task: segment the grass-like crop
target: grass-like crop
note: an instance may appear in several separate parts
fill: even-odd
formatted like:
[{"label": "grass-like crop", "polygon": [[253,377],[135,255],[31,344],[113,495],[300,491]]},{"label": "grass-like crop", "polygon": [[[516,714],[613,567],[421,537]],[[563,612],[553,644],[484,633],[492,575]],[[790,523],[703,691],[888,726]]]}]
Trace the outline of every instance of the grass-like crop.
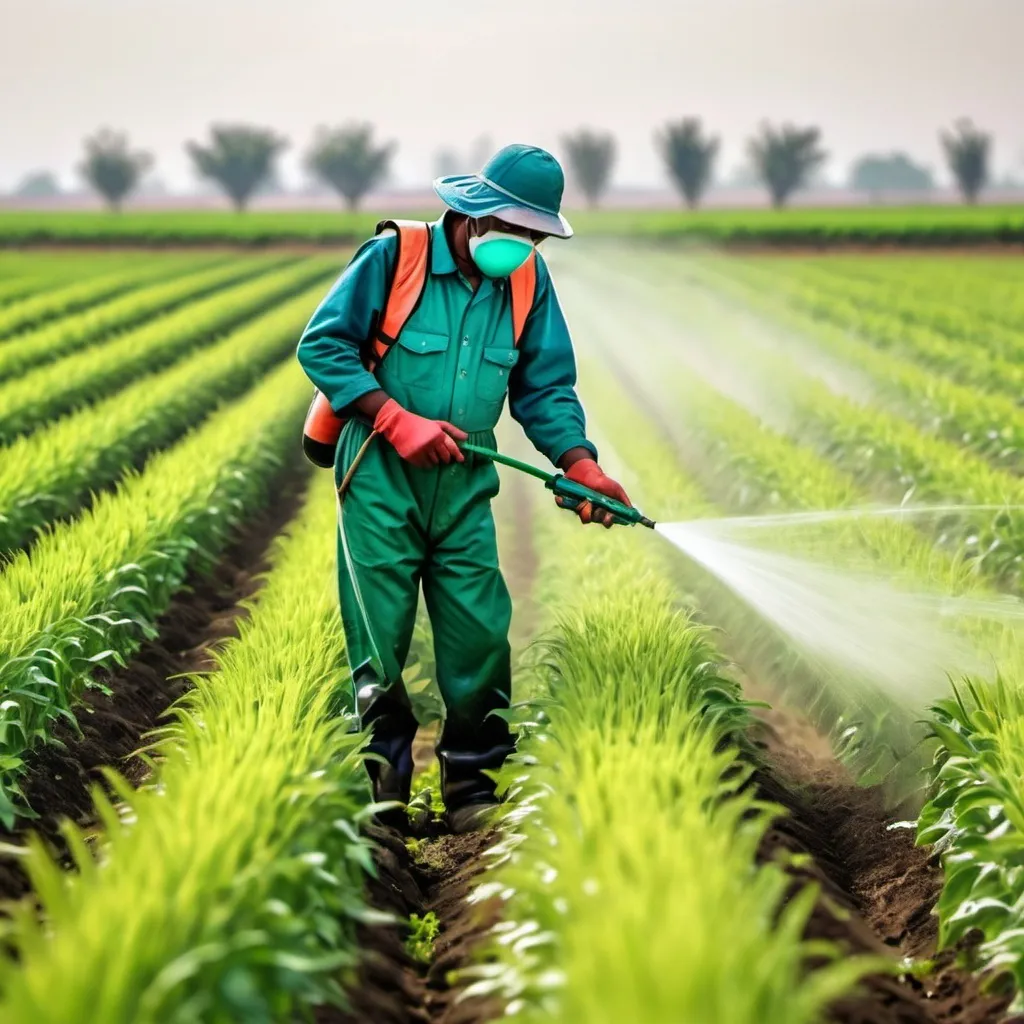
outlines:
[{"label": "grass-like crop", "polygon": [[316,285],[163,372],[142,378],[110,397],[17,440],[4,449],[0,465],[0,551],[5,553],[30,543],[36,530],[55,519],[74,514],[94,491],[113,483],[151,452],[170,443],[222,403],[250,388],[274,363],[291,353],[310,312],[322,298],[323,285]]},{"label": "grass-like crop", "polygon": [[935,362],[917,353],[925,367],[914,361],[914,353],[906,352],[907,358],[881,348],[843,326],[818,319],[791,305],[774,291],[748,287],[743,271],[734,263],[717,260],[694,267],[689,271],[722,295],[735,298],[759,317],[771,336],[773,328],[782,348],[795,337],[802,345],[821,348],[852,373],[870,378],[877,396],[927,434],[937,434],[961,448],[981,454],[998,467],[1020,474],[1024,469],[1024,410],[1018,398],[1024,389],[1024,368],[1016,363],[987,358],[983,352],[961,342],[940,340],[951,358],[944,364],[951,376],[929,369]]},{"label": "grass-like crop", "polygon": [[[718,265],[730,275],[755,284],[773,304],[786,310],[779,318],[791,318],[793,313],[804,313],[807,329],[824,335],[832,332],[861,339],[881,349],[906,356],[962,384],[975,386],[986,391],[1006,393],[1014,402],[1024,391],[1024,332],[984,322],[970,313],[961,312],[954,325],[952,315],[914,320],[914,311],[933,309],[930,302],[904,303],[902,316],[885,305],[874,305],[861,294],[862,288],[847,296],[839,290],[791,280],[786,273],[766,262],[731,263]],[[937,319],[944,325],[941,329],[933,325]]]},{"label": "grass-like crop", "polygon": [[259,275],[256,279],[226,289],[108,341],[36,369],[0,386],[0,440],[7,443],[55,418],[101,399],[146,373],[157,371],[178,361],[190,351],[212,341],[216,336],[254,317],[267,308],[319,281],[326,282],[336,266],[330,257],[316,257]]},{"label": "grass-like crop", "polygon": [[8,341],[0,347],[0,381],[13,377],[34,366],[53,361],[118,331],[124,331],[154,316],[168,313],[186,303],[200,299],[221,288],[269,269],[259,261],[200,258],[192,264],[170,268],[160,281],[139,288],[77,314],[72,314]]},{"label": "grass-like crop", "polygon": [[[1022,932],[1024,925],[1024,878],[1019,871],[1024,843],[1024,794],[1021,790],[1019,755],[1024,716],[1019,680],[1024,676],[1024,659],[1017,636],[987,630],[977,638],[996,642],[991,648],[1000,678],[957,683],[952,696],[939,699],[932,711],[931,728],[936,754],[930,797],[919,819],[919,842],[935,845],[945,868],[944,889],[938,907],[941,946],[951,947],[976,927],[985,938],[972,963],[993,972],[1010,971],[1018,988],[1024,983]],[[714,468],[726,484],[718,493],[730,494],[740,509],[840,507],[866,497],[850,475],[772,430],[734,402],[681,372],[646,351],[634,363],[659,383],[678,413],[674,421],[690,429],[690,452],[696,439],[700,464]],[[783,395],[790,396],[804,417],[789,423],[803,437],[809,420],[825,425],[817,435],[826,457],[846,451],[848,429],[856,433],[855,449],[868,461],[882,457],[904,488],[920,481],[907,477],[928,474],[916,495],[954,501],[1013,502],[1018,479],[990,469],[959,447],[924,436],[912,425],[873,408],[854,405],[820,387],[777,356],[728,346],[735,320],[724,317],[722,332],[705,334],[704,342],[716,345],[716,357],[772,383]],[[970,566],[985,568],[1004,583],[1011,582],[1020,560],[1019,517],[1009,510],[992,516],[997,538],[953,521],[940,528],[939,541],[954,557],[948,560],[914,531],[882,523],[858,523],[855,530],[874,552],[877,565],[954,593],[985,594],[984,584]],[[829,550],[849,564],[841,532],[831,539]],[[936,383],[922,370],[919,377],[948,397],[957,393],[954,385]],[[906,367],[906,400],[912,400],[913,367]],[[878,478],[866,473],[859,483],[870,484]],[[615,323],[604,320],[604,328],[614,334]],[[694,274],[693,263],[679,269]]]},{"label": "grass-like crop", "polygon": [[87,275],[84,280],[74,279],[57,287],[27,296],[20,301],[11,302],[0,309],[0,339],[8,338],[20,331],[38,327],[49,321],[93,306],[127,292],[167,273],[178,271],[196,258],[177,254],[134,261],[132,265],[114,267],[101,274]]},{"label": "grass-like crop", "polygon": [[[653,240],[687,239],[701,242],[824,245],[836,243],[935,245],[994,243],[1017,244],[1024,240],[1024,206],[937,206],[914,207],[752,209],[688,211],[684,209],[628,209],[597,211],[568,211],[580,235],[636,236]],[[376,222],[395,211],[349,213],[326,211],[252,211],[242,214],[224,211],[129,211],[116,215],[93,211],[58,212],[8,211],[0,214],[0,245],[133,243],[158,246],[211,243],[258,245],[276,242],[353,243],[372,235]],[[427,209],[406,214],[434,219],[441,210],[432,202]]]},{"label": "grass-like crop", "polygon": [[138,792],[120,785],[120,808],[96,794],[102,834],[91,849],[77,828],[67,827],[78,873],[69,875],[35,844],[26,863],[45,911],[42,922],[29,904],[15,914],[11,955],[0,965],[0,1017],[8,1024],[66,1024],[71,1021],[136,1024],[244,1021],[253,1024],[308,1018],[310,1004],[343,1001],[340,983],[358,955],[354,939],[355,921],[370,917],[363,904],[363,873],[371,868],[368,847],[356,830],[369,798],[359,751],[363,740],[341,709],[342,649],[332,562],[336,511],[330,474],[322,474],[304,509],[273,552],[273,567],[239,636],[217,655],[219,670],[198,677],[156,744],[154,774]]},{"label": "grass-like crop", "polygon": [[[475,992],[503,994],[522,1021],[569,1021],[680,1020],[786,1022],[817,1021],[826,1005],[852,985],[868,966],[860,959],[835,962],[836,949],[802,938],[816,892],[809,887],[790,899],[792,881],[777,862],[755,866],[759,844],[777,809],[760,803],[747,782],[751,766],[737,752],[748,714],[736,684],[726,679],[708,633],[680,607],[658,540],[644,530],[610,534],[581,528],[559,512],[543,508],[536,523],[545,551],[538,601],[554,618],[545,646],[539,697],[532,702],[516,762],[504,772],[512,802],[508,859],[477,895],[503,897],[505,921],[495,932],[495,962],[479,969]],[[635,499],[678,516],[702,506],[700,495],[676,473],[671,455],[650,430],[635,439],[625,483]],[[599,408],[599,425],[622,435],[636,427],[623,412],[625,395],[606,376],[587,373],[583,394]],[[616,458],[602,441],[605,462],[614,473]],[[808,957],[822,956],[818,970],[807,973]]]},{"label": "grass-like crop", "polygon": [[1024,757],[1024,695],[1017,679],[996,681],[966,680],[957,685],[954,695],[933,706],[931,726],[941,746],[934,766],[932,795],[918,819],[918,843],[933,846],[940,853],[944,872],[944,889],[935,909],[940,921],[939,947],[950,948],[975,931],[984,941],[973,948],[970,959],[974,967],[1011,976],[1018,994],[1012,1010],[1024,1010],[1024,852]]},{"label": "grass-like crop", "polygon": [[190,569],[207,569],[239,521],[268,496],[271,478],[286,452],[294,450],[296,431],[308,398],[308,386],[298,369],[289,363],[271,374],[243,399],[220,412],[180,444],[151,460],[143,474],[129,477],[113,492],[100,495],[85,515],[42,536],[29,554],[17,554],[0,578],[0,821],[10,824],[18,810],[18,780],[28,750],[47,739],[56,719],[73,720],[72,709],[79,694],[94,681],[97,670],[129,656],[147,635]]}]

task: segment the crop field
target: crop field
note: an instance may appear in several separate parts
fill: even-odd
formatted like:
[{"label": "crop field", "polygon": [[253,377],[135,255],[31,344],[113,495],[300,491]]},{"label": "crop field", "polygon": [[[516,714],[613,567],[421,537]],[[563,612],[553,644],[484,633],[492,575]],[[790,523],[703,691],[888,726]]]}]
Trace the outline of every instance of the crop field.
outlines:
[{"label": "crop field", "polygon": [[[926,680],[886,687],[870,663],[903,665],[882,635],[854,637],[858,668],[839,671],[793,647],[724,581],[649,531],[584,529],[529,478],[505,473],[496,508],[502,561],[514,598],[516,756],[502,769],[503,816],[484,832],[447,835],[438,813],[429,629],[419,626],[406,676],[423,716],[408,828],[375,825],[348,685],[335,579],[336,507],[331,475],[304,462],[299,435],[312,390],[293,357],[300,330],[347,260],[347,249],[238,251],[196,248],[185,251],[0,251],[0,899],[0,1020],[6,1024],[269,1024],[273,1022],[477,1024],[507,1018],[529,1024],[995,1024],[1024,1008],[1024,646],[1016,620],[970,626],[990,658],[971,675],[942,664]],[[996,607],[1024,592],[1024,262],[1010,254],[730,252],[654,243],[624,221],[602,237],[543,247],[576,343],[581,395],[602,464],[659,523],[925,503],[945,510],[922,519],[856,518],[772,545]],[[869,230],[915,233],[1024,231],[1019,215],[980,210],[879,221]],[[542,464],[509,420],[497,433],[505,451]],[[154,220],[123,240],[169,242]],[[800,229],[843,234],[842,217]],[[14,214],[0,218],[0,235],[11,241]]]},{"label": "crop field", "polygon": [[[728,210],[572,210],[570,218],[580,236],[638,236],[650,239],[716,244],[823,245],[837,244],[944,246],[953,245],[1024,246],[1024,209],[1020,206],[930,206],[914,207],[817,208]],[[377,220],[395,213],[303,211],[197,212],[169,211],[129,211],[112,218],[108,213],[81,211],[52,212],[0,210],[0,246],[49,245],[60,246],[125,244],[155,246],[214,244],[252,246],[284,243],[322,245],[356,244],[372,233]],[[432,202],[428,208],[403,214],[434,219],[440,212]]]}]

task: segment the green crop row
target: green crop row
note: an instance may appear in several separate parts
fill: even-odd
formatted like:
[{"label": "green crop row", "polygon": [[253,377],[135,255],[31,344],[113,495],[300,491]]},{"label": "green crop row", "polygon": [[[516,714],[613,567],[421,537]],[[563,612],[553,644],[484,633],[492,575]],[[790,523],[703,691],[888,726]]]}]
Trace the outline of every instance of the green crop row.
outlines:
[{"label": "green crop row", "polygon": [[[794,443],[692,373],[676,348],[658,345],[656,331],[641,331],[647,343],[622,351],[621,338],[636,318],[627,312],[620,323],[612,310],[588,311],[575,289],[562,287],[562,296],[572,310],[574,322],[624,382],[632,382],[638,401],[660,419],[667,435],[719,505],[732,514],[758,514],[782,511],[846,509],[867,502],[854,480],[810,450]],[[775,690],[790,692],[823,731],[831,733],[844,758],[864,781],[885,781],[897,794],[914,782],[908,753],[921,739],[917,713],[883,693],[877,681],[848,673],[839,686],[825,686],[822,681],[834,678],[841,668],[780,640],[771,628],[708,578],[688,581],[717,623],[727,626],[733,642],[730,652],[771,680]],[[798,533],[775,531],[768,539],[777,545],[799,540],[811,557],[830,559],[840,550],[847,565],[869,571],[880,564],[958,595],[975,589],[968,567],[958,559],[943,558],[927,538],[907,524],[885,519],[859,519]],[[751,370],[751,356],[730,351],[731,330],[720,337],[702,335],[701,344],[714,346],[716,356],[729,368],[728,385],[743,381],[733,366]],[[776,388],[786,390],[785,368],[776,362],[756,370]],[[685,296],[680,301],[692,310],[695,304]]]},{"label": "green crop row", "polygon": [[[543,658],[540,695],[528,705],[516,761],[503,772],[512,803],[504,861],[476,895],[504,899],[504,921],[495,932],[494,962],[479,969],[474,994],[500,994],[523,1022],[560,1021],[697,1020],[794,1024],[819,1019],[825,1006],[854,983],[868,967],[862,959],[831,962],[838,950],[802,938],[817,893],[809,887],[790,899],[792,882],[778,862],[755,866],[760,841],[778,809],[761,803],[749,783],[750,766],[737,753],[749,717],[736,684],[722,677],[719,658],[706,633],[680,608],[656,537],[639,530],[606,535],[545,507],[536,524],[544,552],[537,605],[556,610]],[[632,497],[681,514],[700,506],[700,497],[672,468],[672,458],[654,434],[630,423]],[[623,392],[592,367],[584,391],[601,409],[600,425],[626,437]],[[603,461],[616,472],[615,457],[602,441]],[[810,956],[821,956],[817,970],[806,972]]]},{"label": "green crop row", "polygon": [[[800,371],[801,356],[788,359],[771,343],[752,343],[743,335],[751,323],[687,285],[684,277],[701,280],[701,265],[686,260],[679,265],[679,286],[670,290],[660,285],[664,265],[634,259],[634,276],[620,275],[619,291],[649,305],[650,328],[629,309],[618,323],[613,310],[601,310],[601,320],[607,333],[647,339],[649,343],[635,354],[642,366],[660,351],[675,374],[688,366],[760,414],[769,413],[787,432],[807,443],[849,475],[860,492],[876,492],[895,502],[967,503],[998,508],[927,519],[927,524],[938,547],[957,554],[1003,588],[1020,592],[1024,577],[1024,481],[943,438],[928,435],[899,416],[849,399]],[[587,288],[604,287],[612,271],[600,264],[563,276],[562,296],[577,276]],[[586,302],[580,302],[579,315],[587,316]],[[685,415],[686,403],[679,403],[680,414]]]},{"label": "green crop row", "polygon": [[[1019,868],[1024,851],[1024,793],[1020,786],[1024,708],[1019,681],[1024,673],[1024,659],[1018,635],[996,629],[978,637],[990,641],[999,677],[992,683],[975,680],[933,707],[932,732],[938,747],[930,798],[919,818],[919,843],[936,844],[946,873],[939,907],[941,945],[947,949],[976,927],[987,940],[976,954],[975,966],[1012,973],[1019,992],[1024,984],[1024,911],[1024,879]],[[669,407],[681,411],[680,422],[698,425],[706,444],[695,453],[698,463],[728,477],[742,508],[843,507],[856,494],[849,477],[772,431],[733,402],[679,373],[668,373],[667,352],[629,350],[636,366],[669,389]],[[814,408],[831,419],[821,433],[823,451],[830,454],[842,436],[844,418],[853,417],[860,428],[879,415],[850,405],[804,381],[801,392],[786,377],[799,372],[777,359],[757,362],[750,350],[727,348],[737,326],[726,319],[721,332],[703,338],[728,365],[769,380],[782,391],[799,395],[802,410]],[[946,561],[902,527],[859,521],[857,529],[876,551],[877,564],[926,582],[940,582],[946,592],[985,595],[979,580],[964,577],[965,560]],[[939,470],[944,474],[941,495],[954,500],[1000,501],[1006,497],[998,487],[970,488],[983,479],[988,469],[948,447]],[[986,539],[958,537],[961,559],[973,558]],[[961,465],[958,455],[973,467],[974,476],[951,476]],[[1002,539],[1012,544],[1011,523],[1004,515],[995,517],[1006,530]],[[914,430],[903,423],[898,431],[902,443],[910,445]],[[862,447],[873,453],[884,439],[877,432]],[[617,324],[602,316],[600,324],[613,337]],[[998,553],[1000,543],[989,544],[987,554]],[[792,427],[803,434],[799,421]]]},{"label": "green crop row", "polygon": [[191,351],[317,281],[325,281],[334,268],[333,258],[310,258],[209,296],[158,320],[143,325],[102,344],[41,367],[0,386],[0,440],[7,443],[51,420],[102,398],[139,377],[171,365]]},{"label": "green crop row", "polygon": [[925,328],[950,338],[962,340],[1004,356],[1019,353],[1024,343],[1018,331],[1024,320],[1024,305],[1019,290],[1020,282],[993,285],[987,275],[962,274],[971,287],[961,289],[954,302],[950,295],[930,291],[925,299],[907,289],[905,277],[894,266],[890,275],[869,280],[858,280],[836,273],[821,261],[799,260],[778,261],[748,259],[736,261],[737,268],[771,278],[771,287],[777,294],[790,295],[823,317],[828,317],[828,301],[836,302],[836,319],[852,320],[855,326],[872,324],[871,313],[913,328]]},{"label": "green crop row", "polygon": [[368,796],[360,755],[362,737],[339,710],[343,652],[332,569],[335,506],[329,474],[324,474],[273,556],[273,567],[238,638],[217,654],[218,670],[197,677],[156,746],[154,774],[139,791],[119,785],[120,809],[96,795],[103,836],[94,852],[72,825],[66,829],[79,873],[71,877],[35,844],[26,862],[46,917],[43,924],[28,904],[16,911],[10,954],[0,966],[0,1016],[8,1024],[54,1024],[90,1020],[113,1024],[191,1024],[198,1021],[266,1022],[305,1019],[311,1004],[344,1002],[339,980],[356,959],[355,922],[371,918],[363,903],[363,879],[371,869],[369,849],[357,830]]},{"label": "green crop row", "polygon": [[286,452],[294,450],[296,432],[309,392],[296,368],[289,364],[270,375],[246,397],[215,416],[177,446],[153,458],[141,475],[129,477],[113,492],[100,495],[89,510],[78,519],[41,536],[30,554],[18,553],[0,577],[0,621],[4,622],[0,651],[0,820],[9,825],[17,811],[18,783],[27,750],[48,738],[55,720],[73,720],[72,709],[79,694],[94,681],[96,670],[123,659],[148,634],[190,567],[207,565],[249,507],[267,497],[271,477]]},{"label": "green crop row", "polygon": [[40,293],[52,287],[51,283],[43,279],[25,275],[0,280],[0,312],[5,305]]},{"label": "green crop row", "polygon": [[974,968],[1011,973],[1018,994],[1010,1011],[1024,1010],[1024,829],[1024,693],[1017,678],[994,681],[966,680],[957,685],[954,695],[932,706],[931,726],[941,745],[933,771],[933,792],[918,819],[918,844],[933,846],[940,853],[945,883],[935,911],[939,919],[939,941],[942,948],[951,948],[973,932],[984,940],[971,951]]},{"label": "green crop row", "polygon": [[195,301],[223,287],[269,269],[257,260],[235,260],[225,265],[223,260],[196,259],[192,264],[169,269],[165,280],[135,290],[92,308],[47,324],[37,330],[24,333],[0,346],[0,382],[18,375],[35,366],[54,361],[118,331],[124,331],[156,315],[168,313],[190,301]]},{"label": "green crop row", "polygon": [[[638,236],[655,239],[692,239],[697,241],[807,245],[826,245],[836,243],[942,245],[994,243],[1017,244],[1024,242],[1024,208],[1017,206],[930,206],[898,208],[834,208],[713,210],[647,209],[570,212],[580,235]],[[370,236],[381,213],[251,211],[243,214],[217,211],[131,211],[116,215],[98,212],[45,212],[11,211],[0,214],[0,245],[132,243],[154,245],[215,243],[264,244],[275,242],[354,243]],[[432,208],[410,216],[436,217],[439,211]]]},{"label": "green crop row", "polygon": [[11,443],[0,461],[0,553],[29,544],[36,530],[55,519],[75,513],[94,491],[114,482],[151,452],[167,445],[225,401],[235,397],[254,384],[270,367],[292,350],[310,311],[322,297],[322,285],[317,285],[240,328],[204,350],[158,374],[144,377],[111,397]]},{"label": "green crop row", "polygon": [[[22,253],[0,252],[0,308],[12,303],[63,285],[70,281],[81,281],[120,269],[128,269],[138,265],[139,257],[137,253],[130,256],[117,252],[98,252],[94,250],[83,253],[50,252]],[[179,262],[176,257],[168,262],[168,267]]]},{"label": "green crop row", "polygon": [[21,331],[36,327],[62,316],[83,310],[124,293],[172,270],[187,265],[196,258],[175,255],[135,260],[132,265],[118,266],[100,275],[93,273],[51,289],[29,295],[20,301],[12,302],[0,309],[0,341]]},{"label": "green crop row", "polygon": [[1024,281],[1024,273],[1017,259],[1004,257],[951,260],[947,257],[915,257],[873,258],[841,256],[828,260],[795,257],[789,261],[796,273],[825,282],[864,287],[873,286],[888,293],[897,305],[922,304],[930,308],[911,311],[911,318],[925,317],[936,327],[945,324],[967,326],[963,322],[965,314],[977,319],[974,334],[990,322],[1003,327],[1009,326],[1019,329],[1024,323],[1024,311],[1021,307],[1020,289]]},{"label": "green crop row", "polygon": [[[880,394],[891,396],[896,408],[926,433],[936,433],[965,449],[982,455],[997,466],[1018,474],[1024,471],[1024,408],[1018,398],[1005,394],[981,394],[974,388],[946,378],[884,350],[880,350],[838,326],[818,320],[791,306],[772,292],[749,287],[742,274],[735,275],[732,264],[716,262],[690,268],[690,272],[718,293],[740,300],[746,308],[757,313],[763,324],[779,329],[778,336],[783,346],[795,336],[806,344],[819,347],[838,358],[854,373],[868,375]],[[1014,364],[1012,371],[1024,384],[1024,372]],[[963,351],[964,366],[971,366],[971,354]]]},{"label": "green crop row", "polygon": [[791,306],[826,325],[834,325],[882,348],[904,354],[961,382],[996,391],[1004,391],[1016,398],[1024,391],[1024,334],[979,323],[974,341],[926,326],[916,325],[883,309],[874,308],[859,299],[842,297],[813,285],[808,286],[765,268],[765,264],[732,264],[729,273],[747,280],[756,279],[762,289],[776,296],[783,296]]}]

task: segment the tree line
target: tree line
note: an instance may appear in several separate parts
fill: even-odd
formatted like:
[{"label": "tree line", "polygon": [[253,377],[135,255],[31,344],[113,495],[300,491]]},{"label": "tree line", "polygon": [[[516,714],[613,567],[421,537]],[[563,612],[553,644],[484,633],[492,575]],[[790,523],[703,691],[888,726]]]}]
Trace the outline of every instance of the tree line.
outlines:
[{"label": "tree line", "polygon": [[[188,141],[185,148],[199,176],[215,184],[238,210],[244,210],[258,190],[274,177],[276,160],[289,142],[270,129],[238,124],[214,125],[206,142]],[[376,141],[371,124],[352,123],[338,127],[320,127],[302,160],[313,178],[334,191],[351,210],[357,208],[366,194],[386,179],[397,143]],[[807,186],[827,158],[819,127],[764,124],[746,144],[751,173],[766,189],[773,207],[783,207],[796,191]],[[714,177],[721,139],[706,131],[700,119],[690,117],[666,124],[653,139],[670,180],[687,207],[697,208]],[[132,149],[125,134],[103,129],[85,141],[85,157],[78,170],[86,181],[115,210],[119,209],[153,163],[149,153]],[[562,137],[570,177],[590,206],[597,206],[608,188],[617,153],[615,138],[608,132],[582,129]],[[965,202],[973,204],[988,181],[992,137],[965,118],[939,134],[944,156]],[[901,153],[865,156],[852,167],[851,187],[876,196],[885,191],[915,191],[932,187],[931,173]]]}]

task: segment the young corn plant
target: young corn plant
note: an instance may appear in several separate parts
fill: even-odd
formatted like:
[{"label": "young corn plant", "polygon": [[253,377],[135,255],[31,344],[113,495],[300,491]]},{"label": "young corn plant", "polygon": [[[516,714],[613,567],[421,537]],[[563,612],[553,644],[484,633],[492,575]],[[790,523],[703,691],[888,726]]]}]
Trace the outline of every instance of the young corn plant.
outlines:
[{"label": "young corn plant", "polygon": [[[919,819],[919,841],[936,844],[946,871],[944,891],[938,905],[941,944],[951,946],[976,927],[986,940],[975,954],[976,964],[995,974],[1010,970],[1018,987],[1021,983],[1020,906],[1024,906],[1019,870],[1024,800],[1020,786],[1021,766],[1017,762],[1024,711],[1017,682],[1024,672],[1019,639],[1010,631],[1004,635],[986,633],[978,639],[997,642],[990,646],[1003,677],[992,684],[976,680],[936,703],[931,718],[932,741],[937,753],[930,799]],[[707,462],[722,464],[737,448],[745,453],[741,463],[747,476],[759,466],[765,482],[743,490],[786,506],[788,498],[807,495],[810,481],[825,482],[831,473],[834,483],[819,491],[827,506],[855,493],[848,477],[819,461],[813,454],[790,443],[721,395],[697,386],[676,391],[688,420],[718,443]],[[972,551],[969,541],[951,561],[926,546],[916,532],[870,522],[856,527],[881,564],[928,582],[940,582],[949,593],[986,594],[981,580],[967,575]],[[834,400],[823,409],[847,408]],[[910,427],[899,436],[913,438]],[[957,466],[951,452],[948,466]]]},{"label": "young corn plant", "polygon": [[183,304],[203,298],[221,288],[264,272],[280,260],[267,262],[266,258],[225,260],[206,257],[187,265],[168,269],[168,279],[142,287],[93,308],[71,315],[10,340],[0,348],[0,381],[14,377],[35,366],[54,361],[116,332],[129,329],[154,316],[167,313]]},{"label": "young corn plant", "polygon": [[101,495],[82,517],[42,535],[30,554],[18,554],[0,577],[0,779],[0,820],[9,826],[22,806],[17,781],[30,748],[47,740],[56,721],[74,722],[73,707],[84,688],[95,683],[97,669],[125,660],[145,637],[155,635],[155,622],[191,569],[208,570],[240,520],[269,496],[273,475],[292,446],[303,408],[308,402],[308,386],[297,367],[289,363],[273,373],[241,400],[216,415],[184,442],[151,460],[143,474],[127,478],[116,491]]},{"label": "young corn plant", "polygon": [[322,292],[321,284],[265,312],[256,322],[245,324],[213,344],[162,372],[148,376],[101,401],[9,444],[0,463],[0,552],[7,553],[30,544],[36,532],[48,522],[77,513],[93,492],[120,479],[131,465],[138,465],[146,455],[173,442],[222,403],[240,395],[294,348],[295,339]]},{"label": "young corn plant", "polygon": [[259,1024],[310,1018],[315,1004],[344,1005],[344,989],[358,956],[354,930],[359,921],[380,919],[364,905],[363,881],[373,866],[358,824],[371,811],[361,753],[364,738],[337,708],[345,706],[342,633],[337,618],[334,560],[335,501],[329,473],[317,481],[303,510],[275,545],[271,569],[240,627],[240,636],[217,652],[217,671],[199,675],[150,752],[152,775],[137,792],[114,778],[121,804],[114,806],[97,789],[95,797],[102,834],[90,844],[74,825],[65,829],[78,871],[70,875],[34,842],[26,863],[45,916],[25,903],[16,910],[7,940],[11,950],[0,966],[0,1017],[8,1024],[47,1024],[90,1020],[113,1024],[187,1024],[243,1021]]},{"label": "young corn plant", "polygon": [[[492,962],[481,966],[470,994],[504,996],[509,1013],[524,1021],[586,1020],[595,1024],[623,1020],[812,1021],[869,968],[863,959],[840,961],[835,948],[802,939],[816,893],[808,888],[790,900],[791,881],[779,864],[755,864],[760,841],[778,809],[761,803],[748,783],[751,765],[738,754],[749,713],[736,684],[724,677],[708,633],[680,609],[659,549],[650,534],[626,530],[599,537],[545,508],[537,518],[545,553],[537,603],[555,615],[542,660],[540,696],[528,704],[517,757],[503,774],[511,804],[503,861],[475,897],[504,899],[504,923],[495,931]],[[662,445],[638,443],[631,461],[637,475],[623,481],[635,499],[680,513],[702,507],[695,489],[679,477]],[[625,407],[623,391],[588,365],[583,394],[601,396],[602,424]],[[614,456],[603,443],[603,461],[615,472]],[[817,955],[821,965],[808,974],[809,959]]]},{"label": "young corn plant", "polygon": [[134,260],[122,266],[108,268],[109,272],[71,281],[11,303],[0,311],[0,339],[7,339],[22,331],[37,327],[47,322],[91,307],[125,293],[192,261],[196,258],[177,256]]},{"label": "young corn plant", "polygon": [[0,384],[0,441],[7,443],[55,418],[99,400],[145,374],[166,368],[225,332],[262,313],[270,305],[291,297],[316,282],[324,282],[335,267],[333,258],[313,257],[226,289],[94,347],[76,353],[48,365],[39,366],[23,376]]}]

